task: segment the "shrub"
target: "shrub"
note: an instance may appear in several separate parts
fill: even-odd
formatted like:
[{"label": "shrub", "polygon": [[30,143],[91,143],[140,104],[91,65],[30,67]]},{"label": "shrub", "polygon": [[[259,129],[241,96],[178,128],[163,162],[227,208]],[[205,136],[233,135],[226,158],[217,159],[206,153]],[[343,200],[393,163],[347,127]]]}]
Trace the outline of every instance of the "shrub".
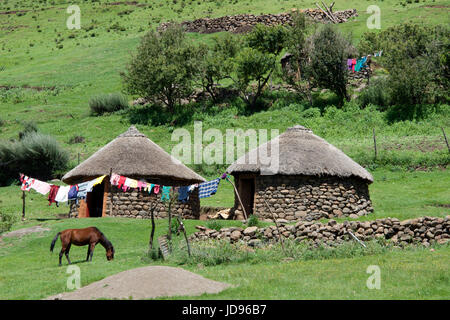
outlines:
[{"label": "shrub", "polygon": [[209,220],[206,225],[208,228],[218,231],[223,227],[222,223],[217,220]]},{"label": "shrub", "polygon": [[388,79],[384,77],[374,78],[371,82],[369,86],[362,90],[360,94],[357,99],[361,107],[365,107],[370,104],[380,106],[382,110],[386,110],[389,105],[391,105],[391,100],[390,89]]},{"label": "shrub", "polygon": [[253,215],[250,215],[247,222],[247,226],[249,227],[258,226],[260,225],[260,221],[259,221],[257,216],[252,214]]},{"label": "shrub", "polygon": [[67,169],[69,158],[68,153],[62,149],[54,138],[48,135],[37,132],[33,132],[25,135],[20,141],[9,143],[0,144],[0,163],[4,164],[0,172],[0,184],[4,185],[10,183],[18,178],[19,172],[42,180],[48,180],[54,177],[57,173]]},{"label": "shrub", "polygon": [[31,133],[35,133],[38,132],[38,128],[36,123],[33,121],[29,121],[23,123],[24,128],[22,132],[21,130],[19,133],[19,139],[21,140],[27,135]]},{"label": "shrub", "polygon": [[11,229],[12,225],[17,221],[17,217],[12,214],[8,214],[0,212],[0,234],[7,232]]},{"label": "shrub", "polygon": [[117,111],[128,108],[128,103],[126,99],[122,94],[118,93],[112,93],[110,94],[103,94],[92,97],[89,102],[90,109],[92,115],[101,115],[105,113],[109,113]]},{"label": "shrub", "polygon": [[[388,86],[391,91],[391,103],[396,106],[391,111],[391,118],[406,119],[413,119],[427,113],[424,106],[448,101],[449,74],[450,48],[449,34],[450,30],[447,26],[427,26],[408,22],[387,29],[378,33],[367,33],[363,35],[359,45],[361,51],[366,54],[382,49],[384,55],[378,59],[382,65],[389,70]],[[395,115],[396,111],[403,113]]]}]

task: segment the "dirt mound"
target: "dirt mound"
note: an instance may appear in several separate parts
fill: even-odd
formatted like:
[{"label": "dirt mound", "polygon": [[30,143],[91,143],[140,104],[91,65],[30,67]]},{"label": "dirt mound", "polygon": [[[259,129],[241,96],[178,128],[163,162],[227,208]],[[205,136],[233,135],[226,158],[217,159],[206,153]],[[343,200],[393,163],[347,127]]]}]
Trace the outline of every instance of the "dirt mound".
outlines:
[{"label": "dirt mound", "polygon": [[0,238],[19,237],[21,237],[27,234],[38,232],[42,232],[49,231],[51,230],[48,228],[44,228],[40,226],[32,226],[34,227],[25,228],[9,232],[4,234],[0,236]]},{"label": "dirt mound", "polygon": [[191,296],[200,295],[204,293],[218,293],[231,286],[228,284],[207,279],[194,273],[185,270],[180,268],[161,266],[148,266],[124,271],[88,285],[77,290],[53,296],[47,298],[47,300],[59,299],[64,300],[86,300],[106,298],[109,299],[144,299],[160,297],[181,296]]}]

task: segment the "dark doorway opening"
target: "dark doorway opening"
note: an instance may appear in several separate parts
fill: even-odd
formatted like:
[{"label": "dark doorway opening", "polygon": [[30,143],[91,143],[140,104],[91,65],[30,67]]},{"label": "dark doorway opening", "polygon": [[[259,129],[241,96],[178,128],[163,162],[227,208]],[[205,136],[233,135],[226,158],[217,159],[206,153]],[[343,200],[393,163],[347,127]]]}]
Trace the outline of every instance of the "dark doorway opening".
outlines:
[{"label": "dark doorway opening", "polygon": [[92,192],[87,193],[87,199],[86,197],[89,216],[90,217],[102,217],[103,209],[104,186],[104,183],[99,184],[93,187]]},{"label": "dark doorway opening", "polygon": [[255,191],[255,179],[253,178],[241,178],[239,181],[239,194],[243,205],[248,216],[252,214],[253,214],[254,197]]}]

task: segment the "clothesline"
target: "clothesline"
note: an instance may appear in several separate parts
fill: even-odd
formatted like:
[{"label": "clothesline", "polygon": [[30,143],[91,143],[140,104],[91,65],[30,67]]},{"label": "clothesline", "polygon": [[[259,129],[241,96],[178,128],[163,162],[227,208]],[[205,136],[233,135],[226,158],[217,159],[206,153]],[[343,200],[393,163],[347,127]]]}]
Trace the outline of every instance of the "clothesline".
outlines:
[{"label": "clothesline", "polygon": [[[217,191],[221,179],[225,179],[228,175],[224,174],[220,177],[207,182],[185,186],[165,186],[157,184],[147,183],[146,181],[133,179],[113,173],[110,179],[111,185],[115,186],[125,192],[131,189],[135,189],[157,195],[161,192],[161,200],[164,201],[170,200],[170,195],[172,190],[178,194],[178,201],[185,203],[189,200],[190,193],[197,188],[199,189],[199,198],[205,198],[214,195]],[[78,184],[63,186],[54,185],[20,174],[21,188],[22,191],[29,191],[32,189],[43,195],[48,195],[49,206],[55,202],[57,207],[61,203],[66,203],[70,200],[86,199],[87,193],[92,192],[94,186],[102,183],[106,175],[101,176],[92,180]]]},{"label": "clothesline", "polygon": [[[367,55],[369,56],[365,56],[358,58],[360,59],[348,59],[347,62],[348,70],[354,72],[358,72],[367,67],[366,61],[367,63],[367,58],[371,57],[372,55]],[[378,57],[382,56],[383,50],[378,51],[380,52],[375,52],[373,55],[374,57]]]}]

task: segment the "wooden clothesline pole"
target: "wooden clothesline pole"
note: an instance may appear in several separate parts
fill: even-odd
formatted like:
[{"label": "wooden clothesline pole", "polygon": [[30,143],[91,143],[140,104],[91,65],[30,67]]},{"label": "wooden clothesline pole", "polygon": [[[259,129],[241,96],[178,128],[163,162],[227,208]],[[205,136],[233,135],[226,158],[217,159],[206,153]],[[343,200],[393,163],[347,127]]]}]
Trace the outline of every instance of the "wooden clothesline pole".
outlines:
[{"label": "wooden clothesline pole", "polygon": [[248,219],[247,214],[240,197],[239,194],[239,193],[234,183],[228,178],[228,174],[224,173],[226,174],[226,180],[233,186],[235,193],[242,208],[244,215],[246,221]]}]

